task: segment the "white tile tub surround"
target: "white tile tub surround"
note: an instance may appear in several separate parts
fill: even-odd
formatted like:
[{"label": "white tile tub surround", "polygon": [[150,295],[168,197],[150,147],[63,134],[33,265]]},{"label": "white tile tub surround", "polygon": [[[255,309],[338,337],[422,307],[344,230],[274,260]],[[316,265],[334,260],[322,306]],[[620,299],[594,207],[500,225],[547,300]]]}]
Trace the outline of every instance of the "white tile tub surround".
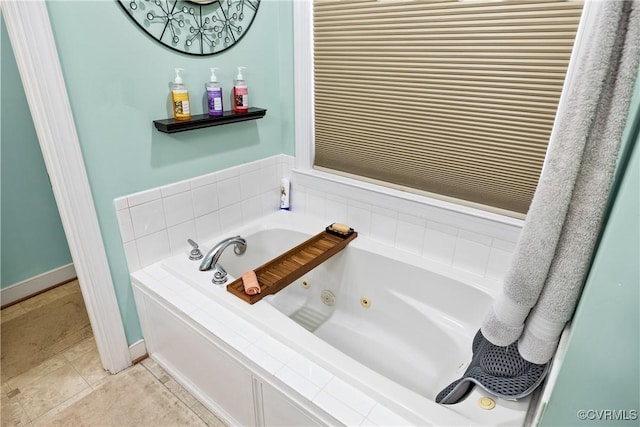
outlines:
[{"label": "white tile tub surround", "polygon": [[152,264],[170,255],[190,249],[186,239],[190,238],[199,243],[205,242],[225,229],[232,228],[279,209],[279,186],[281,177],[289,177],[294,158],[284,155],[270,157],[183,181],[114,199],[114,204],[129,270],[134,271]]},{"label": "white tile tub surround", "polygon": [[327,178],[328,174],[293,170],[294,157],[286,155],[277,155],[271,157],[165,186],[118,198],[114,202],[129,269],[133,271],[151,264],[170,254],[174,254],[188,249],[187,237],[204,243],[224,229],[231,228],[278,209],[280,179],[287,176],[291,181],[291,209],[330,222],[340,222],[348,224],[359,232],[383,243],[494,281],[500,284],[510,263],[523,223],[519,220],[418,196],[398,196],[394,190],[380,191],[368,184],[354,185],[340,178]]},{"label": "white tile tub surround", "polygon": [[524,221],[432,199],[388,189],[384,190],[370,184],[355,184],[350,180],[324,173],[293,170],[292,175],[292,210],[330,222],[343,222],[371,238],[403,250],[495,281],[497,291],[505,275],[517,243]]}]

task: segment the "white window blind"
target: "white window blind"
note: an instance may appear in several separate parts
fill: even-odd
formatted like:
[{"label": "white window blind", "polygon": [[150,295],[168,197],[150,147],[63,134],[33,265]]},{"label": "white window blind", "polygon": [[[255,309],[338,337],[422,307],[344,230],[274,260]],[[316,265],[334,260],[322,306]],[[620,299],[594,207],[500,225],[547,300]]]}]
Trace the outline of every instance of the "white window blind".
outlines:
[{"label": "white window blind", "polygon": [[315,0],[314,5],[314,85],[315,166],[334,170],[518,213],[526,213],[538,181],[582,10],[582,1],[525,1]]}]

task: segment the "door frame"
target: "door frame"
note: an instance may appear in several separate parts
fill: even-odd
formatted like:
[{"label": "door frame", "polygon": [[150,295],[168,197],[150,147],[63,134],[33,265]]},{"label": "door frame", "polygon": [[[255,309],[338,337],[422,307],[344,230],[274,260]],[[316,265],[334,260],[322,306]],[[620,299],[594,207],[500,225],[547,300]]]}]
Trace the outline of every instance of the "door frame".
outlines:
[{"label": "door frame", "polygon": [[132,361],[117,300],[83,158],[45,1],[41,0],[26,1],[4,1],[1,6],[3,15],[48,173],[76,271],[103,367],[112,373],[116,373],[131,365]]}]

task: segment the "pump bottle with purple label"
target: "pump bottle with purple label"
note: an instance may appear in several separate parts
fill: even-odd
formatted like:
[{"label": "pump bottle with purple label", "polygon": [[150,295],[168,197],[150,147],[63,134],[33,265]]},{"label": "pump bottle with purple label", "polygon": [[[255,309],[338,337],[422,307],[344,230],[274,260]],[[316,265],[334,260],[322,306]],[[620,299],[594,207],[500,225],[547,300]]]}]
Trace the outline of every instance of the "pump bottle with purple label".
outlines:
[{"label": "pump bottle with purple label", "polygon": [[210,68],[211,74],[210,81],[206,83],[207,98],[208,108],[208,112],[210,116],[223,116],[223,111],[222,88],[218,83],[217,78],[215,72],[219,68]]}]

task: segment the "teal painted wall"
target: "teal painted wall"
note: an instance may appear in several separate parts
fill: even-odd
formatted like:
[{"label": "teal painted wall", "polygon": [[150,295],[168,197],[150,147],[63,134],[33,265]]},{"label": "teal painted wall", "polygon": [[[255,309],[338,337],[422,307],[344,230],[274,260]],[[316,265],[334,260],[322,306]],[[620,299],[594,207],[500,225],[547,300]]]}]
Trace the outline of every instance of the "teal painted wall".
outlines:
[{"label": "teal painted wall", "polygon": [[540,422],[539,426],[600,426],[619,425],[638,426],[640,422],[640,273],[638,261],[640,257],[640,135],[640,81],[636,83],[635,100],[635,127],[627,126],[627,149],[634,148],[622,181],[574,318],[565,359],[560,369],[558,378]]},{"label": "teal painted wall", "polygon": [[1,217],[0,286],[4,288],[65,265],[72,262],[68,246],[52,191],[37,137],[4,22],[4,18],[0,20],[1,81],[0,100],[1,187],[0,194]]},{"label": "teal painted wall", "polygon": [[[128,342],[132,344],[142,337],[137,316],[113,203],[114,198],[281,153],[293,154],[293,50],[292,5],[291,1],[262,1],[257,15],[250,30],[236,46],[220,54],[206,57],[194,57],[170,50],[147,36],[114,1],[53,1],[47,5],[90,183]],[[169,83],[174,77],[174,67],[184,68],[183,79],[190,92],[194,114],[204,113],[203,93],[210,67],[219,67],[218,77],[227,95],[239,65],[248,67],[243,76],[249,85],[250,105],[266,108],[268,112],[264,119],[168,135],[156,131],[151,121],[171,116],[168,104]]]}]

